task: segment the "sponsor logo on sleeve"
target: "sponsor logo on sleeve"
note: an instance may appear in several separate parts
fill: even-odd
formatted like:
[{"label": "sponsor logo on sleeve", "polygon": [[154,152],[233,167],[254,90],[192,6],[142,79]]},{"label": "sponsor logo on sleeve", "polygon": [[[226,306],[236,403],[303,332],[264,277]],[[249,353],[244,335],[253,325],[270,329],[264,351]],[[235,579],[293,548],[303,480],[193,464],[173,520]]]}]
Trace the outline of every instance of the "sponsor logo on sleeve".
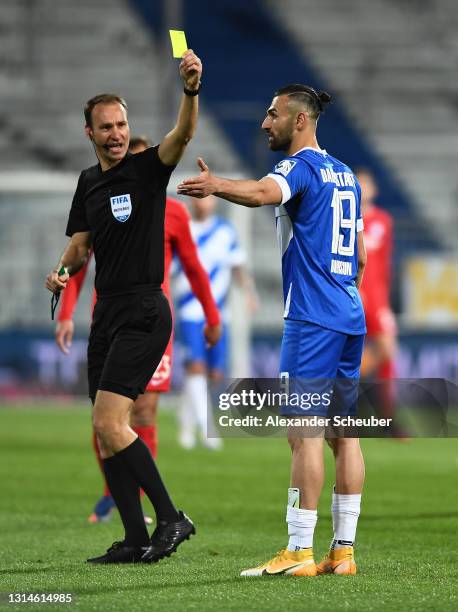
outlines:
[{"label": "sponsor logo on sleeve", "polygon": [[280,162],[275,166],[274,171],[274,172],[282,174],[285,177],[289,174],[294,167],[296,165],[297,161],[286,159]]},{"label": "sponsor logo on sleeve", "polygon": [[131,202],[130,193],[121,195],[110,197],[110,200],[112,213],[116,220],[120,222],[124,222],[128,220],[131,214],[132,210],[132,206]]}]

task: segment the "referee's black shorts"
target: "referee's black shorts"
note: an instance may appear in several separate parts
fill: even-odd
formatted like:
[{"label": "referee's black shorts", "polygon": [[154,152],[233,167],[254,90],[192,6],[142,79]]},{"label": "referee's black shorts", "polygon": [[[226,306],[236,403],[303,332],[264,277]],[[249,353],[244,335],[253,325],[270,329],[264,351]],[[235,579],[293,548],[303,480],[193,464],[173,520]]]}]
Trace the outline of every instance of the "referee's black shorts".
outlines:
[{"label": "referee's black shorts", "polygon": [[105,390],[125,396],[135,400],[139,394],[144,392],[145,388],[155,371],[167,346],[172,331],[172,319],[168,301],[160,289],[146,289],[142,292],[110,297],[100,297],[95,306],[88,347],[88,368],[89,396],[94,403],[97,390]]}]

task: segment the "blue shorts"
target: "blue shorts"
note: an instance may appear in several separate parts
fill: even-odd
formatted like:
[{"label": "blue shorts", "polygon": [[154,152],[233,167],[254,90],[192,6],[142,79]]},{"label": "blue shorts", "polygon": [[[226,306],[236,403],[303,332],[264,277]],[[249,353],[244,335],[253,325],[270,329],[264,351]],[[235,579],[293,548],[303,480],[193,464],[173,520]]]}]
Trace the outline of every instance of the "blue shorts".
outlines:
[{"label": "blue shorts", "polygon": [[205,322],[180,321],[180,333],[185,351],[185,362],[188,363],[197,361],[206,365],[209,370],[219,370],[225,374],[227,367],[227,356],[229,339],[227,326],[223,324],[222,334],[216,345],[210,348],[206,348],[206,343],[203,331]]},{"label": "blue shorts", "polygon": [[285,323],[280,356],[280,376],[283,385],[288,381],[289,394],[309,394],[309,399],[314,394],[315,401],[303,401],[295,407],[291,405],[282,407],[282,414],[299,414],[303,416],[345,416],[355,414],[356,410],[359,376],[364,340],[364,335],[350,335],[325,328],[309,322],[285,319]]}]

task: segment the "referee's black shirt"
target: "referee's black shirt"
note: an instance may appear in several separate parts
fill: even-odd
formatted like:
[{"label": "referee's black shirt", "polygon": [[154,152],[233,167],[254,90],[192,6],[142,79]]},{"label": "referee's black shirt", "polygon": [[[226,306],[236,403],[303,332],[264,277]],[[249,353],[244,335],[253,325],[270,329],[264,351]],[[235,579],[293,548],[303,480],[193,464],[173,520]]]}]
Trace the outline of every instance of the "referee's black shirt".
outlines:
[{"label": "referee's black shirt", "polygon": [[95,287],[99,297],[138,292],[153,286],[159,287],[163,283],[164,267],[164,220],[167,183],[175,166],[166,166],[160,160],[157,146],[135,155],[129,154],[114,167],[102,172],[99,164],[81,172],[70,212],[66,232],[71,237],[75,232],[91,231],[92,243],[96,261],[96,272]]}]

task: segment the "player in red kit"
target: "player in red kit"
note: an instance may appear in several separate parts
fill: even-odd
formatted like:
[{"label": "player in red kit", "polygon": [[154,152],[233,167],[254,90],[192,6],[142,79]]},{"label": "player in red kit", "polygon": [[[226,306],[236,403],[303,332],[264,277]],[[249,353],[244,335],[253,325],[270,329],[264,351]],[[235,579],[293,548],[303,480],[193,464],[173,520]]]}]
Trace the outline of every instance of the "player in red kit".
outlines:
[{"label": "player in red kit", "polygon": [[[165,216],[165,236],[164,281],[162,288],[171,305],[169,273],[173,255],[177,254],[194,293],[200,302],[205,313],[206,321],[204,332],[207,343],[212,346],[218,341],[221,333],[220,316],[211,292],[208,276],[200,262],[190,229],[190,218],[186,207],[179,201],[167,198]],[[155,459],[157,454],[157,442],[156,415],[159,393],[168,391],[170,387],[172,359],[173,334],[157,368],[146,388],[146,392],[138,397],[134,404],[131,415],[131,427],[146,444]],[[63,294],[61,307],[56,328],[56,341],[60,349],[67,354],[70,348],[74,329],[72,318],[75,306],[87,272],[87,263],[77,274],[71,277]],[[104,493],[89,518],[89,522],[99,522],[108,520],[115,505],[106,483]],[[129,150],[133,153],[139,153],[151,145],[145,137],[133,137],[130,141]],[[100,466],[101,460],[97,440],[94,434],[93,443]],[[97,298],[94,290],[93,306]]]},{"label": "player in red kit", "polygon": [[[395,373],[394,358],[395,360],[397,330],[395,318],[390,306],[391,264],[393,245],[393,221],[390,214],[375,204],[378,193],[377,185],[370,171],[364,169],[355,174],[361,187],[361,205],[364,224],[367,263],[360,291],[366,317],[367,333],[361,368],[361,376],[374,377],[381,380],[388,380],[394,377]],[[383,389],[383,408],[384,416],[390,416],[392,412],[392,403],[390,387],[388,383]]]}]

